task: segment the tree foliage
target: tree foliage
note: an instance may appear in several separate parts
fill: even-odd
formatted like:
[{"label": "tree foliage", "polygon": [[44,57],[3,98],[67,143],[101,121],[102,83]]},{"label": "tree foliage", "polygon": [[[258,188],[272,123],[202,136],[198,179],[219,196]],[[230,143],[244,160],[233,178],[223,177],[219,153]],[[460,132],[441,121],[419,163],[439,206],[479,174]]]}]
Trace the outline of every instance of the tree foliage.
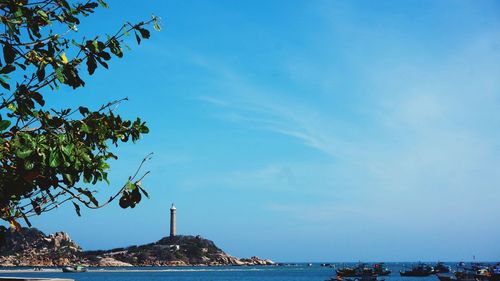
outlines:
[{"label": "tree foliage", "polygon": [[150,31],[145,27],[153,25],[156,30],[160,28],[155,17],[148,21],[123,24],[114,35],[75,39],[80,19],[93,13],[100,6],[107,8],[105,1],[79,1],[74,3],[64,0],[0,0],[0,39],[2,55],[0,61],[0,218],[9,222],[15,229],[19,227],[19,219],[23,219],[30,225],[28,218],[53,209],[66,202],[72,202],[79,216],[81,205],[90,208],[99,208],[118,198],[121,208],[134,207],[146,193],[141,184],[141,179],[148,173],[140,174],[140,169],[147,158],[140,164],[139,168],[116,194],[103,203],[98,202],[94,194],[88,187],[108,181],[109,160],[118,158],[109,149],[123,142],[135,142],[150,130],[140,118],[126,121],[114,112],[115,105],[126,99],[110,102],[95,110],[85,107],[58,109],[45,106],[45,95],[54,91],[69,91],[86,85],[80,73],[86,70],[90,76],[100,67],[107,68],[112,57],[123,58],[124,39],[133,33],[138,44],[150,37]]}]

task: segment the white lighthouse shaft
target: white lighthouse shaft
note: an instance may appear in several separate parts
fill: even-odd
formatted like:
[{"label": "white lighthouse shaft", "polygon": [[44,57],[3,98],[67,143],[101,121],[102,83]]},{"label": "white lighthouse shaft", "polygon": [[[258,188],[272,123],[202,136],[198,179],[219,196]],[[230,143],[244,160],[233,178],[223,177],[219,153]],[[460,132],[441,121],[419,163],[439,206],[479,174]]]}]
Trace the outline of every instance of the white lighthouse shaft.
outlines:
[{"label": "white lighthouse shaft", "polygon": [[176,234],[176,209],[173,203],[172,206],[170,209],[170,237],[174,237]]}]

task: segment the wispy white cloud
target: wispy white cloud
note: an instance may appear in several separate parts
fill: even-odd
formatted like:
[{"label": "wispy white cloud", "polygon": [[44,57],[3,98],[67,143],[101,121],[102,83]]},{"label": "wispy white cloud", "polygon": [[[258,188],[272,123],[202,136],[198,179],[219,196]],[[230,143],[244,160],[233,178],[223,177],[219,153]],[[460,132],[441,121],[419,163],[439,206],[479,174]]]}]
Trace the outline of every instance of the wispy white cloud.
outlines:
[{"label": "wispy white cloud", "polygon": [[[381,190],[396,192],[382,195],[396,200],[400,195],[397,191],[402,190],[416,196],[423,190],[443,196],[448,191],[464,192],[463,198],[455,198],[457,204],[465,202],[472,191],[495,192],[493,183],[500,181],[497,171],[500,167],[498,134],[495,129],[500,122],[496,115],[500,91],[499,68],[494,62],[498,56],[495,47],[499,42],[490,33],[480,35],[469,45],[455,51],[455,55],[440,61],[429,60],[416,62],[411,68],[406,61],[403,69],[396,65],[392,68],[378,69],[378,63],[372,68],[364,66],[357,74],[361,83],[366,83],[367,100],[355,106],[364,108],[370,119],[367,126],[364,120],[337,118],[337,112],[328,112],[328,106],[316,104],[306,95],[296,99],[286,98],[291,94],[281,89],[251,81],[240,72],[218,62],[205,59],[203,67],[219,78],[221,94],[215,98],[224,101],[224,111],[228,121],[238,122],[292,137],[301,141],[306,145],[333,157],[340,166],[348,164],[356,169],[350,172],[365,179],[365,185],[356,187],[365,190],[373,197]],[[318,75],[302,77],[307,83],[328,80],[330,75]],[[332,97],[328,102],[340,102],[332,87]],[[316,69],[313,65],[305,69]]]},{"label": "wispy white cloud", "polygon": [[219,188],[241,190],[241,189],[252,190],[265,190],[273,186],[276,188],[284,190],[290,190],[294,181],[294,173],[289,165],[284,165],[274,164],[258,169],[243,171],[234,171],[226,174],[206,176],[202,178],[192,178],[184,180],[180,183],[181,187],[189,189],[194,189],[207,186],[218,186]]},{"label": "wispy white cloud", "polygon": [[228,102],[225,101],[220,99],[208,96],[200,96],[195,98],[197,99],[197,100],[208,103],[213,105],[220,106],[224,107],[229,105]]}]

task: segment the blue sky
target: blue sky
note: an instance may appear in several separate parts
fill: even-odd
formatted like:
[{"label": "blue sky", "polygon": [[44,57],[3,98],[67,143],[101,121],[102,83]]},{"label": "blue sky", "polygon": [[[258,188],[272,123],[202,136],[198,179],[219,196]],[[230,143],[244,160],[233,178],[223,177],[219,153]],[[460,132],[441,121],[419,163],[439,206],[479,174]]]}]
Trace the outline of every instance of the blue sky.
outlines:
[{"label": "blue sky", "polygon": [[85,249],[110,248],[154,241],[168,234],[168,207],[175,201],[178,211],[178,232],[185,234],[199,234],[212,240],[229,253],[242,257],[256,255],[280,261],[349,261],[470,260],[474,254],[479,260],[499,260],[500,166],[500,4],[496,1],[142,1],[141,5],[109,0],[110,9],[84,19],[78,31],[82,35],[111,33],[126,20],[137,21],[155,14],[163,19],[163,30],[139,46],[130,41],[131,49],[122,60],[113,60],[109,71],[99,69],[84,88],[73,93],[67,88],[52,94],[49,102],[56,107],[82,104],[95,107],[110,100],[127,97],[131,100],[116,110],[129,118],[140,116],[150,124],[151,133],[135,145],[125,145],[119,148],[120,159],[111,163],[112,186],[102,186],[100,194],[104,199],[120,186],[146,154],[154,151],[154,158],[146,166],[152,173],[143,182],[152,197],[133,210],[122,210],[116,205],[97,211],[84,210],[80,219],[68,205],[34,220],[35,226],[47,232],[66,230]]}]

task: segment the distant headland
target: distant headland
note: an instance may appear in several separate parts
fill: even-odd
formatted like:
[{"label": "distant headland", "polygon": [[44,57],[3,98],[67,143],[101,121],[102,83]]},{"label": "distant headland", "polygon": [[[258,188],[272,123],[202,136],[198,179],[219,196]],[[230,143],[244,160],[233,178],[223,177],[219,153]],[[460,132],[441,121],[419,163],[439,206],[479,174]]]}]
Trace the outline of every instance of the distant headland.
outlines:
[{"label": "distant headland", "polygon": [[227,254],[215,245],[213,241],[205,239],[200,236],[194,236],[174,235],[163,238],[156,242],[144,245],[96,251],[83,251],[66,233],[62,232],[46,235],[35,228],[22,228],[19,232],[0,226],[0,266],[62,266],[76,264],[80,264],[84,266],[226,266],[231,265],[235,266],[254,265],[274,265],[273,261],[256,257],[245,259],[237,258]]},{"label": "distant headland", "polygon": [[163,238],[156,242],[148,244],[108,250],[88,251],[83,251],[80,246],[73,241],[67,233],[59,232],[47,236],[36,228],[22,228],[18,231],[0,226],[0,266],[63,266],[77,264],[85,266],[225,266],[232,265],[236,266],[251,265],[271,265],[275,263],[267,258],[263,260],[255,256],[247,259],[240,259],[227,254],[215,245],[215,243],[200,236],[176,235],[176,208],[173,203],[170,209],[170,231],[169,236]]}]

